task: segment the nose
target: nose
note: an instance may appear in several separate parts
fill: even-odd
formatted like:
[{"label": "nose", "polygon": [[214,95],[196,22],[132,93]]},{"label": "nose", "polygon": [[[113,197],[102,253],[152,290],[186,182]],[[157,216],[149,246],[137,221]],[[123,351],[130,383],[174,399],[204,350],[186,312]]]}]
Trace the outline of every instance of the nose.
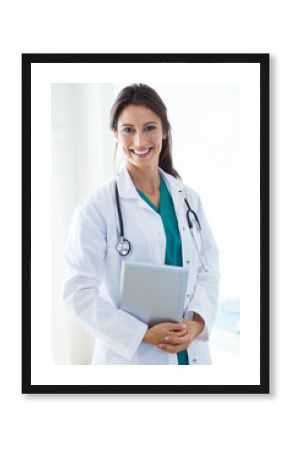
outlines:
[{"label": "nose", "polygon": [[141,150],[145,143],[145,141],[144,136],[142,132],[143,131],[136,130],[134,137],[134,145],[135,147],[139,147]]}]

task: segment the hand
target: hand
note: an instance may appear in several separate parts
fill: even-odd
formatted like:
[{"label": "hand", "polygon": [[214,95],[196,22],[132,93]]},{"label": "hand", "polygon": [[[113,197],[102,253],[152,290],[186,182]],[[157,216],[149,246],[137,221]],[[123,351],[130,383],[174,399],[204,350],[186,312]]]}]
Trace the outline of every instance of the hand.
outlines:
[{"label": "hand", "polygon": [[143,339],[143,342],[157,345],[166,342],[165,337],[168,336],[173,336],[176,338],[181,338],[185,336],[188,332],[186,324],[181,322],[179,323],[163,322],[148,328],[146,333]]},{"label": "hand", "polygon": [[183,322],[187,327],[187,333],[182,336],[176,336],[173,332],[168,333],[168,335],[164,337],[164,342],[157,345],[161,350],[166,351],[170,353],[176,353],[183,350],[186,350],[194,339],[196,339],[203,329],[205,324],[204,320],[200,316],[196,314],[194,320],[183,320]]}]

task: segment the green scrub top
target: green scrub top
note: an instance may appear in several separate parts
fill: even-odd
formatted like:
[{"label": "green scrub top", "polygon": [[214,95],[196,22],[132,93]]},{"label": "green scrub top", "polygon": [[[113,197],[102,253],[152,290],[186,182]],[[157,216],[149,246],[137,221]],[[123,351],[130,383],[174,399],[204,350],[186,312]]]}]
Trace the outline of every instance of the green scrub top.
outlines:
[{"label": "green scrub top", "polygon": [[[172,199],[165,183],[160,176],[160,209],[156,207],[144,193],[137,189],[140,196],[156,213],[160,214],[166,237],[166,247],[165,264],[175,266],[183,267],[182,256],[182,248],[180,235],[176,216]],[[180,365],[189,365],[187,350],[183,350],[177,353],[178,363]]]}]

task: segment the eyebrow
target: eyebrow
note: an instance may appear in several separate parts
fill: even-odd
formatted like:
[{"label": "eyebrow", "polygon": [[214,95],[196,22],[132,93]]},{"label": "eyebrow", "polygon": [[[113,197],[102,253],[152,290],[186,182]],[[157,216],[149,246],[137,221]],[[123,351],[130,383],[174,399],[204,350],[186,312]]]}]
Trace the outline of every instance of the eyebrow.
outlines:
[{"label": "eyebrow", "polygon": [[[151,124],[156,124],[157,126],[157,122],[153,121],[150,121],[145,123],[142,125],[144,126]],[[125,124],[120,125],[124,127],[125,126],[129,126],[133,127],[134,125],[127,123],[123,123]]]}]

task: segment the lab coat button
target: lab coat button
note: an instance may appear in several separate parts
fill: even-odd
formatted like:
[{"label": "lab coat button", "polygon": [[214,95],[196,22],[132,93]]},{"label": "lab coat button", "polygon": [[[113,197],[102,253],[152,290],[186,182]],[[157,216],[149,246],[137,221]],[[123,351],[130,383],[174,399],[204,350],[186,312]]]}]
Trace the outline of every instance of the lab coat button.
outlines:
[{"label": "lab coat button", "polygon": [[195,358],[191,361],[195,363],[196,361],[197,363],[197,359]]},{"label": "lab coat button", "polygon": [[188,260],[187,259],[186,264],[190,264],[190,261]]}]

